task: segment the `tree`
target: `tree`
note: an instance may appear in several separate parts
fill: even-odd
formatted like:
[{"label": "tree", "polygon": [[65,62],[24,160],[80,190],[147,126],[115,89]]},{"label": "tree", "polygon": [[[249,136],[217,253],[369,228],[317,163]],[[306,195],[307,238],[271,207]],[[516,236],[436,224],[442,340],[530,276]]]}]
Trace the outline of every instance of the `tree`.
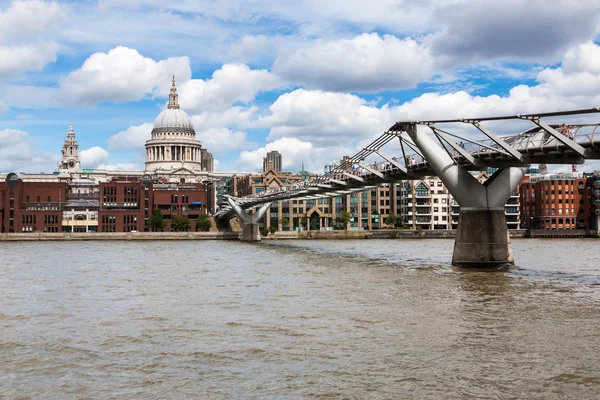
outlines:
[{"label": "tree", "polygon": [[289,218],[285,217],[284,216],[281,220],[281,221],[282,228],[286,228],[284,227],[288,226],[289,222]]},{"label": "tree", "polygon": [[157,208],[153,210],[152,215],[150,219],[148,224],[152,231],[163,231],[163,230],[165,226],[165,222],[162,213],[163,212],[159,209]]},{"label": "tree", "polygon": [[396,215],[392,210],[384,220],[384,222],[386,225],[390,225],[394,226],[397,224],[398,220],[397,216]]},{"label": "tree", "polygon": [[212,226],[212,223],[208,214],[204,213],[200,213],[197,219],[196,220],[196,229],[202,231],[209,231]]},{"label": "tree", "polygon": [[343,210],[341,216],[336,218],[336,222],[342,225],[344,230],[345,228],[346,230],[347,225],[351,220],[352,218],[350,212]]},{"label": "tree", "polygon": [[307,228],[307,224],[308,220],[307,216],[302,216],[300,219],[300,226],[304,227],[302,228]]},{"label": "tree", "polygon": [[272,224],[269,228],[269,232],[272,234],[275,234],[273,233],[277,232],[277,227],[273,225]]},{"label": "tree", "polygon": [[173,231],[188,231],[191,227],[191,225],[189,221],[186,217],[180,216],[174,216],[171,223],[171,227]]}]

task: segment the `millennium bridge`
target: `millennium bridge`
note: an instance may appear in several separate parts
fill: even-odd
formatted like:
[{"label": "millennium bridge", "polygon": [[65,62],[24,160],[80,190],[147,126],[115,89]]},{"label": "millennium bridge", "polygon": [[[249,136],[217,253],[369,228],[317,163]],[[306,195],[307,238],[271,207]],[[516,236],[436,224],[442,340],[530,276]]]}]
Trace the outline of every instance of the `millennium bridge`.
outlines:
[{"label": "millennium bridge", "polygon": [[[259,222],[272,202],[290,199],[314,199],[337,196],[367,189],[386,183],[422,179],[427,176],[438,176],[460,206],[460,211],[452,261],[452,265],[483,268],[496,268],[514,263],[504,209],[504,205],[532,164],[582,164],[587,160],[600,159],[600,125],[597,121],[600,111],[600,107],[586,109],[537,114],[423,121],[399,121],[371,143],[327,173],[304,182],[296,187],[279,188],[256,195],[238,198],[229,196],[214,217],[227,220],[237,215],[244,225],[241,239],[247,241],[260,241]],[[478,171],[497,167],[496,171],[485,183],[480,183],[470,171]],[[518,133],[500,136],[491,130],[490,126],[510,133],[524,121],[531,127]]]}]

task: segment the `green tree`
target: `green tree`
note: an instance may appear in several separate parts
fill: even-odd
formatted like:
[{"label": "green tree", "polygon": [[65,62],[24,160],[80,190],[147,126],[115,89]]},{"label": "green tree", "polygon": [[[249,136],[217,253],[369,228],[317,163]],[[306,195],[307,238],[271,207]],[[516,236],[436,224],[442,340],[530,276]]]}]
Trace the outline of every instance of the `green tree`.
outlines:
[{"label": "green tree", "polygon": [[308,230],[308,228],[307,224],[308,220],[307,216],[302,216],[300,219],[300,226]]},{"label": "green tree", "polygon": [[202,231],[209,231],[212,226],[212,223],[208,214],[204,213],[200,213],[197,219],[196,220],[196,229]]},{"label": "green tree", "polygon": [[282,229],[286,227],[287,225],[288,227],[289,222],[289,218],[285,217],[284,216],[281,220]]},{"label": "green tree", "polygon": [[171,227],[173,231],[188,231],[191,227],[191,225],[189,221],[186,217],[180,216],[173,216],[172,222],[171,223]]},{"label": "green tree", "polygon": [[275,234],[273,233],[277,232],[277,227],[273,225],[272,224],[269,228],[269,232],[272,234]]},{"label": "green tree", "polygon": [[160,209],[157,208],[153,210],[152,215],[150,219],[148,224],[152,231],[163,231],[165,224],[164,218]]},{"label": "green tree", "polygon": [[392,210],[384,220],[385,225],[389,225],[396,226],[398,219],[396,215]]},{"label": "green tree", "polygon": [[343,228],[341,229],[346,229],[347,225],[351,220],[352,218],[350,212],[343,210],[341,216],[336,218],[336,222],[341,225],[342,225]]}]

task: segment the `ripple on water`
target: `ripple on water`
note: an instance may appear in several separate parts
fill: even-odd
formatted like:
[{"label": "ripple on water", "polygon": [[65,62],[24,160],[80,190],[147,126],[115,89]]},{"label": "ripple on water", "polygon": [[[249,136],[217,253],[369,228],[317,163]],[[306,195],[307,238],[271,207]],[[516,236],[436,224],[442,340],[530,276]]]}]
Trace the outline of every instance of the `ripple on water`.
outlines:
[{"label": "ripple on water", "polygon": [[[42,243],[13,243],[0,249],[3,295],[0,299],[0,393],[7,398],[254,398],[277,399],[316,398],[595,398],[600,389],[600,362],[595,351],[600,345],[597,323],[600,318],[600,277],[597,257],[600,241],[578,241],[578,251],[565,255],[561,242],[513,241],[518,266],[506,272],[482,273],[450,267],[452,241],[418,240],[373,240],[369,241],[274,241],[257,246],[230,242],[179,242],[127,243],[122,242]],[[64,253],[86,263],[64,263]],[[12,255],[28,253],[27,265]]]}]

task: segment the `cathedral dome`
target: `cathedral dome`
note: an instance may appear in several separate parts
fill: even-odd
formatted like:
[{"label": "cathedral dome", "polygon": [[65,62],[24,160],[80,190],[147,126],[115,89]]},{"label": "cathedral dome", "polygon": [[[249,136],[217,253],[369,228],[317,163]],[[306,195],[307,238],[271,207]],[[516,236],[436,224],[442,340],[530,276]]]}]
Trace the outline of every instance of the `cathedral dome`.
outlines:
[{"label": "cathedral dome", "polygon": [[154,129],[171,128],[177,128],[194,129],[192,122],[190,118],[186,112],[178,108],[167,108],[160,113],[155,120],[154,125]]}]

